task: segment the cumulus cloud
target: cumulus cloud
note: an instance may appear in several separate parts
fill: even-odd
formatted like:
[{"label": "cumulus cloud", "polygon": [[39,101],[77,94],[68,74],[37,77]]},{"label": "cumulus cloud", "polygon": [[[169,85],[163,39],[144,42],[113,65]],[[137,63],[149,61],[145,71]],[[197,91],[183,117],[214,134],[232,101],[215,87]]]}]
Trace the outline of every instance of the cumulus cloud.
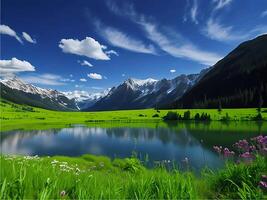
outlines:
[{"label": "cumulus cloud", "polygon": [[93,38],[89,37],[87,37],[81,41],[77,39],[61,39],[59,46],[62,50],[64,53],[68,53],[84,56],[98,60],[110,60],[109,56],[103,51],[106,47],[102,45],[97,41]]},{"label": "cumulus cloud", "polygon": [[60,81],[62,80],[62,78],[61,76],[54,74],[44,73],[46,74],[41,74],[27,75],[20,78],[29,83],[44,85],[65,85],[65,83]]},{"label": "cumulus cloud", "polygon": [[177,71],[175,69],[171,69],[170,71],[171,73],[175,73]]},{"label": "cumulus cloud", "polygon": [[35,71],[35,67],[30,63],[26,61],[17,59],[17,58],[14,57],[10,60],[0,60],[0,74],[3,75],[8,74],[12,74],[22,72],[31,71]]},{"label": "cumulus cloud", "polygon": [[15,39],[21,43],[23,43],[21,39],[14,30],[9,27],[10,26],[4,25],[0,25],[0,34],[5,34],[15,38]]},{"label": "cumulus cloud", "polygon": [[97,25],[96,26],[99,31],[99,32],[103,37],[106,40],[112,45],[118,47],[131,51],[139,53],[154,54],[156,54],[154,46],[150,44],[148,45],[144,44],[144,42],[140,40],[136,39],[121,31],[115,28],[111,27],[104,26],[99,22],[95,24]]},{"label": "cumulus cloud", "polygon": [[36,44],[36,40],[34,39],[32,39],[32,38],[28,33],[24,32],[22,32],[22,35],[25,40],[31,43]]},{"label": "cumulus cloud", "polygon": [[93,67],[93,65],[89,62],[85,60],[81,61],[78,60],[78,63],[80,63],[80,65],[85,66]]},{"label": "cumulus cloud", "polygon": [[102,75],[95,73],[91,73],[87,75],[89,78],[99,80],[103,79]]},{"label": "cumulus cloud", "polygon": [[86,82],[88,81],[84,78],[81,78],[80,81],[82,82]]}]

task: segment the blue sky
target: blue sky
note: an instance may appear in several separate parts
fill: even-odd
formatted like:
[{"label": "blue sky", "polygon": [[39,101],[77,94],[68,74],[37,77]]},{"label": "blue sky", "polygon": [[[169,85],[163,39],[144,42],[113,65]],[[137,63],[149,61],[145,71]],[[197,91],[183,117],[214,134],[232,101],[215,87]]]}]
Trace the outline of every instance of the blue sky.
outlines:
[{"label": "blue sky", "polygon": [[129,77],[143,79],[151,77],[155,79],[172,78],[180,74],[198,73],[202,69],[212,65],[227,54],[241,42],[255,37],[261,34],[267,33],[267,0],[261,0],[167,0],[123,0],[92,0],[88,1],[82,0],[69,1],[61,0],[46,0],[41,1],[31,0],[1,0],[1,50],[0,71],[2,76],[16,75],[39,86],[66,91],[76,90],[97,91],[117,85]]}]

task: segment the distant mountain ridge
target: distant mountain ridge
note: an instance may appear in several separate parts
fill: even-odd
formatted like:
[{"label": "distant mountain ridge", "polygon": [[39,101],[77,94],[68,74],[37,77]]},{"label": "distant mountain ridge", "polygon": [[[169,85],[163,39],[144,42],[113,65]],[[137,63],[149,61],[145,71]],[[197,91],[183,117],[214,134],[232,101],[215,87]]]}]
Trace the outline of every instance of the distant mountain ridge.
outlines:
[{"label": "distant mountain ridge", "polygon": [[150,78],[143,80],[130,78],[128,79],[118,86],[111,89],[107,95],[101,98],[92,106],[85,110],[110,110],[133,109],[141,109],[145,108],[158,107],[165,104],[170,103],[174,100],[179,98],[189,89],[196,83],[200,80],[200,79],[210,68],[203,70],[198,74],[182,75],[170,80],[165,79],[157,80]]},{"label": "distant mountain ridge", "polygon": [[69,111],[73,111],[77,110],[77,107],[75,101],[68,98],[62,93],[56,90],[46,89],[42,89],[44,88],[37,87],[31,84],[28,84],[21,80],[17,77],[13,77],[13,78],[5,80],[1,80],[0,83],[1,91],[0,89],[0,94],[1,98],[20,104],[24,104],[37,107],[54,110]]},{"label": "distant mountain ridge", "polygon": [[90,93],[86,91],[81,91],[77,90],[65,92],[62,92],[64,95],[70,99],[74,99],[76,103],[76,105],[79,110],[83,110],[88,108],[89,107],[93,106],[99,99],[107,95],[110,90],[111,89],[108,89],[101,92],[91,93]]}]

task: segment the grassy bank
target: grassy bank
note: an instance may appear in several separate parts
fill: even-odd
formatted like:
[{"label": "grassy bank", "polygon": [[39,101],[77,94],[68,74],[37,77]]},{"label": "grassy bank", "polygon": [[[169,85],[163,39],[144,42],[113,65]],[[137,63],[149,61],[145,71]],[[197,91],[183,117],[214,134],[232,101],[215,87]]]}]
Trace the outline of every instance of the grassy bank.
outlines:
[{"label": "grassy bank", "polygon": [[23,157],[1,156],[1,184],[0,182],[1,195],[0,199],[58,199],[62,198],[67,199],[185,199],[208,198],[227,198],[260,199],[264,198],[264,191],[258,185],[262,175],[267,173],[267,159],[259,156],[254,162],[249,164],[245,163],[238,164],[228,163],[224,169],[214,172],[206,170],[201,177],[197,177],[190,172],[168,171],[163,168],[158,168],[151,170],[146,169],[139,161],[134,158],[125,159],[123,160],[119,159],[111,160],[105,157],[98,157],[89,155],[85,155],[77,158],[63,157]]},{"label": "grassy bank", "polygon": [[[154,122],[162,122],[162,118],[167,114],[169,110],[161,110],[157,111],[153,109],[133,110],[112,111],[94,112],[66,112],[52,111],[43,109],[20,105],[1,100],[0,105],[1,113],[1,130],[4,131],[13,129],[17,129],[24,128],[24,129],[31,128],[31,129],[35,126],[39,126],[43,124],[46,126],[48,125],[55,128],[65,127],[67,125],[81,123],[85,123],[89,124],[94,123],[106,123],[127,122],[138,123],[147,122],[145,123]],[[206,113],[210,115],[212,121],[219,121],[227,115],[229,116],[229,121],[249,121],[253,120],[258,113],[256,108],[249,108],[247,109],[224,109],[220,112],[216,109],[191,109],[190,111],[192,118],[198,113]],[[267,118],[267,109],[263,109],[262,116],[265,121]],[[178,109],[180,110],[172,110],[182,115],[188,110]]]}]

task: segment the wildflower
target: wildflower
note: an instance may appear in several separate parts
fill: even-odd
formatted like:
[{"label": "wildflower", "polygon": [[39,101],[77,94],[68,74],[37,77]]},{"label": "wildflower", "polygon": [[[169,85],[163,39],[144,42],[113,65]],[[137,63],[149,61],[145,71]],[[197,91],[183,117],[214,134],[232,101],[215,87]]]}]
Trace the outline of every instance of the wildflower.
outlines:
[{"label": "wildflower", "polygon": [[219,154],[221,154],[222,150],[222,146],[218,147],[220,146],[213,146],[213,149]]},{"label": "wildflower", "polygon": [[52,163],[50,164],[54,165],[58,163],[60,161],[54,160],[50,162]]},{"label": "wildflower", "polygon": [[253,158],[253,154],[249,153],[250,152],[246,152],[242,154],[241,153],[240,157],[245,158]]},{"label": "wildflower", "polygon": [[233,145],[238,148],[240,150],[244,152],[249,151],[250,147],[248,141],[244,139],[242,140],[240,140]]},{"label": "wildflower", "polygon": [[63,189],[60,193],[60,196],[63,197],[66,195],[66,191],[64,190]]},{"label": "wildflower", "polygon": [[224,148],[223,152],[225,157],[229,157],[234,155],[235,153],[234,152],[229,150],[228,148]]},{"label": "wildflower", "polygon": [[259,182],[259,186],[263,189],[267,189],[267,182],[261,181]]}]

